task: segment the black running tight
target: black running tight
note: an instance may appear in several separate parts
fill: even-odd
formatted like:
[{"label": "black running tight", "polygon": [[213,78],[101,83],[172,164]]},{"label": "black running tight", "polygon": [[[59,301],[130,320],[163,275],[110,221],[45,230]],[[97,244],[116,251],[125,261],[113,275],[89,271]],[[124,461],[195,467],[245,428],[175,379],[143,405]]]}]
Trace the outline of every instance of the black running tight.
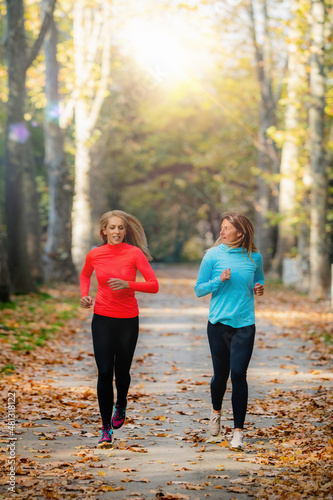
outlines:
[{"label": "black running tight", "polygon": [[229,373],[231,374],[232,388],[232,403],[235,428],[243,429],[247,407],[248,397],[247,370],[251,357],[253,349],[255,336],[255,325],[236,328],[220,323],[213,324],[208,321],[208,337],[212,358],[214,374],[211,381],[211,397],[214,410],[221,411],[222,402],[226,389]]},{"label": "black running tight", "polygon": [[115,318],[94,314],[92,321],[92,334],[94,351],[98,372],[97,393],[102,421],[104,426],[110,424],[114,401],[113,384],[113,374],[115,374],[115,383],[117,391],[117,401],[121,406],[125,406],[131,378],[130,375],[130,369],[138,337],[139,325],[139,317],[131,318]]}]

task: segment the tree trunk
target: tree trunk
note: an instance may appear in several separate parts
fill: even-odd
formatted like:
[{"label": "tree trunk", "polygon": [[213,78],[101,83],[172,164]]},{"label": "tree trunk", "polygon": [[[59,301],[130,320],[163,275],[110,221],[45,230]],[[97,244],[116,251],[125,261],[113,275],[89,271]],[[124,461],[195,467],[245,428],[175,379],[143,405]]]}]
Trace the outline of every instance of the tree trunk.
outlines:
[{"label": "tree trunk", "polygon": [[[72,252],[75,265],[78,270],[82,268],[87,252],[91,249],[92,239],[92,225],[90,187],[91,153],[93,144],[92,137],[106,94],[110,70],[110,55],[111,41],[110,18],[110,6],[108,2],[97,2],[95,8],[84,0],[77,0],[74,5],[74,41],[76,86],[78,96],[75,107],[76,145],[75,170],[75,187],[73,205],[73,243]],[[92,86],[95,76],[96,66],[100,66],[100,75],[99,82]]]},{"label": "tree trunk", "polygon": [[327,179],[325,170],[326,166],[324,139],[325,99],[324,54],[325,38],[324,34],[325,12],[325,0],[317,0],[312,2],[312,18],[311,35],[312,39],[311,52],[311,70],[310,77],[311,105],[309,115],[311,146],[311,162],[312,176],[311,209],[310,252],[310,295],[315,298],[327,296],[330,274],[329,261],[329,250],[327,238],[326,227],[328,188]]},{"label": "tree trunk", "polygon": [[50,0],[39,35],[31,49],[27,50],[24,22],[24,15],[23,0],[7,0],[7,22],[8,30],[6,42],[6,55],[7,61],[9,93],[7,105],[6,147],[5,160],[5,211],[8,241],[8,252],[9,268],[12,284],[16,293],[28,293],[37,289],[35,280],[41,280],[41,246],[39,224],[38,200],[35,188],[34,172],[29,137],[29,132],[24,119],[24,109],[26,93],[26,71],[38,53],[43,38],[47,30],[50,12],[53,12],[55,0]]},{"label": "tree trunk", "polygon": [[10,299],[11,286],[9,273],[8,262],[7,248],[5,238],[5,236],[2,231],[3,224],[2,223],[2,216],[0,212],[0,302],[8,302]]},{"label": "tree trunk", "polygon": [[280,170],[279,211],[282,218],[278,228],[278,232],[277,251],[274,260],[274,269],[280,277],[282,273],[282,264],[284,257],[288,256],[297,245],[295,224],[296,198],[296,184],[297,178],[300,168],[299,162],[300,148],[299,138],[297,136],[301,126],[306,126],[301,121],[301,113],[302,105],[301,96],[304,95],[304,88],[307,84],[307,79],[305,63],[302,60],[302,50],[299,45],[299,41],[302,37],[299,27],[298,11],[299,7],[299,0],[293,0],[291,7],[291,12],[293,16],[290,25],[288,51],[288,63],[287,102],[285,114],[285,126],[286,136],[282,150]]},{"label": "tree trunk", "polygon": [[257,39],[254,13],[252,0],[250,0],[248,6],[249,13],[251,24],[250,29],[255,52],[257,68],[258,78],[261,93],[259,137],[258,156],[258,168],[260,172],[258,176],[256,214],[255,229],[256,227],[256,242],[262,254],[264,262],[264,267],[266,271],[270,268],[275,248],[276,228],[272,227],[268,218],[268,212],[277,210],[277,187],[272,184],[271,176],[279,171],[279,160],[274,141],[267,136],[267,131],[275,122],[275,110],[276,106],[272,91],[272,68],[271,43],[268,24],[268,17],[266,0],[263,1],[264,38],[262,47],[259,46]]},{"label": "tree trunk", "polygon": [[43,267],[42,262],[41,229],[39,207],[39,195],[37,191],[35,163],[30,140],[25,143],[25,152],[22,166],[23,176],[22,178],[23,182],[24,208],[27,233],[27,240],[26,240],[30,264],[30,269],[32,277],[37,283],[42,283],[44,279]]},{"label": "tree trunk", "polygon": [[257,180],[256,203],[255,230],[255,240],[263,258],[265,271],[270,270],[275,250],[276,238],[276,228],[272,226],[268,218],[269,212],[277,212],[277,189],[273,195],[271,183],[267,179],[275,172],[272,168],[272,162],[270,157],[267,153],[266,147],[268,138],[266,132],[268,127],[272,125],[271,121],[267,119],[266,111],[264,103],[261,103],[261,120],[259,138],[258,164],[261,174],[260,173]]},{"label": "tree trunk", "polygon": [[[76,125],[76,146],[75,169],[75,192],[73,206],[73,247],[72,249],[74,262],[78,270],[82,267],[86,254],[91,249],[92,235],[92,223],[91,210],[90,187],[90,172],[91,166],[90,149],[83,137],[78,137],[81,127]],[[85,105],[82,103],[77,103],[75,112],[76,118],[76,123],[80,122],[85,114],[84,110],[80,108],[79,104]]]},{"label": "tree trunk", "polygon": [[72,205],[73,186],[65,156],[63,133],[59,125],[59,106],[58,79],[59,70],[57,58],[57,48],[58,34],[56,25],[53,18],[49,29],[45,37],[44,46],[46,72],[45,93],[47,102],[44,120],[45,152],[45,163],[48,173],[49,199],[49,215],[47,237],[43,255],[45,276],[46,281],[74,281],[76,277],[76,272],[73,264],[71,251],[72,241],[71,213]]},{"label": "tree trunk", "polygon": [[6,47],[9,93],[7,105],[7,122],[5,168],[5,209],[8,243],[9,270],[15,292],[26,293],[36,290],[36,286],[32,276],[28,252],[27,241],[28,232],[26,226],[25,209],[23,187],[23,166],[25,162],[26,143],[29,138],[29,133],[24,120],[24,116],[26,65],[26,40],[24,26],[23,0],[7,0],[7,12],[8,34]]}]

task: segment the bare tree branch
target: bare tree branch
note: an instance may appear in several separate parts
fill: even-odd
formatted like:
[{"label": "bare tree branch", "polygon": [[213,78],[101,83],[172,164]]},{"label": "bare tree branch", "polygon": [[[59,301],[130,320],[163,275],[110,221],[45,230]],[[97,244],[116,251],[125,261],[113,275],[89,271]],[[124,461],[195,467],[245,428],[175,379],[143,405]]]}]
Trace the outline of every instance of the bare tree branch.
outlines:
[{"label": "bare tree branch", "polygon": [[274,106],[277,106],[279,100],[280,100],[283,87],[284,80],[287,74],[288,70],[288,58],[287,56],[284,64],[280,79],[279,80],[276,91],[274,95]]},{"label": "bare tree branch", "polygon": [[110,72],[111,64],[110,60],[111,42],[111,31],[108,23],[109,15],[104,25],[104,34],[103,38],[104,42],[103,47],[101,67],[101,79],[99,88],[92,105],[92,107],[89,118],[89,128],[91,132],[96,125],[100,112],[103,103],[105,99]]},{"label": "bare tree branch", "polygon": [[26,66],[26,71],[30,67],[34,60],[37,56],[40,50],[51,21],[53,17],[54,7],[55,9],[56,0],[49,0],[49,3],[44,12],[44,16],[40,32],[34,44],[30,50],[27,55]]},{"label": "bare tree branch", "polygon": [[247,8],[249,14],[250,20],[250,25],[249,27],[252,40],[255,51],[255,56],[259,81],[263,83],[264,77],[264,73],[263,56],[262,51],[257,40],[255,20],[253,5],[253,1],[249,0]]}]

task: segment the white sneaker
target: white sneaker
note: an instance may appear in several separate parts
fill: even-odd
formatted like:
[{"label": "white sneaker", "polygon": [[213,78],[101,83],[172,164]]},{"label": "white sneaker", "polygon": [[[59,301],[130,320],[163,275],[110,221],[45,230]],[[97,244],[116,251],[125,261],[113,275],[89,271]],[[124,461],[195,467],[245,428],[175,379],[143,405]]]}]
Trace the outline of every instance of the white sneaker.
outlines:
[{"label": "white sneaker", "polygon": [[216,436],[220,433],[221,413],[216,413],[212,408],[211,413],[209,425],[209,432],[211,436]]},{"label": "white sneaker", "polygon": [[234,432],[233,437],[231,441],[230,446],[235,449],[237,449],[244,450],[245,444],[244,446],[243,437],[243,431],[237,430],[235,431]]}]

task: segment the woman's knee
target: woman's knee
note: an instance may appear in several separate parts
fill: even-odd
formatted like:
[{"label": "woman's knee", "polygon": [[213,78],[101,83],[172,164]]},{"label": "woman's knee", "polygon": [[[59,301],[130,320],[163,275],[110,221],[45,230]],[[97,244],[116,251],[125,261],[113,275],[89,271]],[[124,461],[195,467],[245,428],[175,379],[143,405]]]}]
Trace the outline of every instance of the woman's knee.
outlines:
[{"label": "woman's knee", "polygon": [[107,381],[111,380],[112,382],[113,374],[113,369],[107,368],[100,368],[102,369],[98,369],[98,376],[100,380]]},{"label": "woman's knee", "polygon": [[226,377],[224,374],[216,374],[212,377],[211,382],[211,387],[218,387],[218,388],[226,386],[228,378],[228,374]]},{"label": "woman's knee", "polygon": [[246,383],[247,377],[246,371],[237,370],[237,369],[235,370],[231,370],[231,379],[232,383]]}]

